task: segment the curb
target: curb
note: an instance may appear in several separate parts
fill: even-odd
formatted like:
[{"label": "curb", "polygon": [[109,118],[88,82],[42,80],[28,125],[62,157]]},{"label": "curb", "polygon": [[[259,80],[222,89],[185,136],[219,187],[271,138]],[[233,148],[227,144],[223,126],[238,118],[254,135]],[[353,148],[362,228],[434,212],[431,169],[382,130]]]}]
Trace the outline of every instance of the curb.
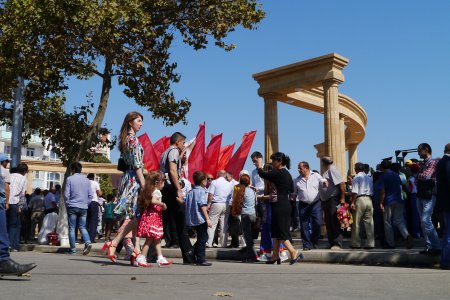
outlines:
[{"label": "curb", "polygon": [[[323,249],[303,251],[305,259],[301,262],[312,263],[345,264],[354,265],[388,266],[397,267],[409,267],[432,268],[439,267],[440,256],[431,256],[419,254],[419,249],[406,250],[400,249],[387,251],[382,249],[366,250],[350,250],[346,249],[335,251]],[[210,260],[237,261],[241,261],[245,259],[245,253],[241,253],[236,249],[215,248],[211,249],[206,249],[206,258]],[[32,251],[40,253],[63,253],[67,252],[68,248],[56,246],[40,245],[29,244],[21,246],[21,251]],[[164,255],[169,258],[182,258],[181,253],[179,249],[163,249]],[[90,256],[105,256],[100,251],[102,244],[98,243],[93,245]],[[83,245],[77,245],[78,252],[81,253],[83,249]]]}]

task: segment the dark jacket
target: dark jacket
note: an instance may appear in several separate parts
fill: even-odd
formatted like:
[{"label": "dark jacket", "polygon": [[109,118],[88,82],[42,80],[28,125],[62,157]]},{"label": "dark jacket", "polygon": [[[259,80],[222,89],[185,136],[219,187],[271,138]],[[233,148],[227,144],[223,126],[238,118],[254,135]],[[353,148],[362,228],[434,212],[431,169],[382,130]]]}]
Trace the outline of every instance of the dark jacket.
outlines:
[{"label": "dark jacket", "polygon": [[450,213],[450,156],[446,155],[439,161],[436,172],[437,182],[437,197],[436,208],[438,212],[445,211]]}]

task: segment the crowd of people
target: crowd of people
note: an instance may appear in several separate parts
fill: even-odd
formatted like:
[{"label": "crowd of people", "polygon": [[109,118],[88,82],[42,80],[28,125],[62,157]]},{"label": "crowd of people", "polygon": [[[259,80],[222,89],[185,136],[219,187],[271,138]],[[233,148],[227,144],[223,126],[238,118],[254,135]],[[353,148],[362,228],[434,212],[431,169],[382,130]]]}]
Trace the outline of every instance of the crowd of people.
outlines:
[{"label": "crowd of people", "polygon": [[[239,251],[245,254],[245,262],[281,263],[288,260],[293,265],[303,258],[303,252],[318,249],[324,224],[330,250],[343,249],[343,235],[350,233],[350,248],[371,250],[376,247],[377,239],[381,248],[394,249],[399,238],[403,239],[408,250],[413,247],[414,238],[423,238],[426,247],[419,253],[426,255],[441,255],[441,268],[450,268],[450,143],[445,148],[443,159],[433,159],[431,146],[423,142],[417,149],[421,160],[408,160],[404,167],[386,158],[373,170],[369,165],[359,162],[354,165],[355,176],[344,177],[329,157],[321,157],[321,173],[311,170],[308,161],[298,162],[298,177],[293,179],[289,171],[291,162],[288,156],[278,151],[270,156],[271,163],[264,164],[263,155],[257,151],[250,155],[255,168],[252,172],[243,169],[236,180],[225,170],[219,170],[216,175],[195,170],[192,183],[184,177],[185,145],[186,137],[178,131],[170,137],[170,146],[161,156],[159,171],[153,171],[144,176],[143,149],[136,135],[142,126],[143,118],[139,112],[127,113],[121,128],[119,146],[121,157],[118,167],[124,172],[117,195],[109,195],[103,204],[102,192],[92,173],[86,177],[81,175],[82,165],[77,162],[71,164],[72,176],[68,177],[64,192],[64,196],[69,218],[70,253],[76,253],[76,230],[80,231],[85,245],[83,254],[88,254],[100,229],[104,228],[106,242],[102,248],[112,262],[116,262],[121,249],[126,248],[126,257],[133,266],[150,267],[152,260],[160,267],[170,266],[172,261],[163,256],[162,239],[166,248],[180,248],[184,264],[212,266],[206,259],[205,249],[213,247],[242,247]],[[20,241],[20,212],[27,206],[31,233],[43,223],[43,216],[56,213],[60,190],[48,191],[35,190],[29,201],[26,200],[24,181],[27,168],[23,163],[11,170],[9,182],[11,194],[7,203],[8,233],[12,249],[17,249]],[[291,232],[299,226],[303,249],[294,249]],[[260,236],[259,252],[255,249],[254,240]],[[110,239],[115,227],[118,234]],[[191,239],[195,236],[196,242],[192,246]]]}]

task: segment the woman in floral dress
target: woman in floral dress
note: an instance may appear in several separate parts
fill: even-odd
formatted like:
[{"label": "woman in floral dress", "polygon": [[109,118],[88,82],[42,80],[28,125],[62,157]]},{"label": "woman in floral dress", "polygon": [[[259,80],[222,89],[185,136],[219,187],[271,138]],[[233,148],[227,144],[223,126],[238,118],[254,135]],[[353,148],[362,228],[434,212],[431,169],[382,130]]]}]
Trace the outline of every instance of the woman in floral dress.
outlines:
[{"label": "woman in floral dress", "polygon": [[119,149],[121,153],[121,157],[125,163],[125,169],[119,189],[118,198],[118,203],[114,211],[115,214],[120,216],[125,219],[117,235],[113,241],[104,243],[102,251],[108,250],[108,258],[115,263],[117,259],[115,253],[116,248],[122,239],[126,238],[124,244],[132,249],[130,242],[131,232],[135,231],[139,222],[139,215],[137,207],[137,200],[139,191],[144,187],[145,183],[143,172],[143,149],[136,135],[142,126],[143,118],[139,112],[131,112],[126,115],[121,128],[120,137]]}]

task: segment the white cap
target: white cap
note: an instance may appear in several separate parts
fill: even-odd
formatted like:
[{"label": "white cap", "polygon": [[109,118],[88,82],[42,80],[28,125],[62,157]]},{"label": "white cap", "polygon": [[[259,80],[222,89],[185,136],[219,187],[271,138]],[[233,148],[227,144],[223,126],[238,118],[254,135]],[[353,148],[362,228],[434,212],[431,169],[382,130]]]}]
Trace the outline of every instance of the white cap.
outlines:
[{"label": "white cap", "polygon": [[245,175],[250,176],[249,172],[247,170],[243,170],[239,173],[239,177],[242,177],[240,176]]}]

